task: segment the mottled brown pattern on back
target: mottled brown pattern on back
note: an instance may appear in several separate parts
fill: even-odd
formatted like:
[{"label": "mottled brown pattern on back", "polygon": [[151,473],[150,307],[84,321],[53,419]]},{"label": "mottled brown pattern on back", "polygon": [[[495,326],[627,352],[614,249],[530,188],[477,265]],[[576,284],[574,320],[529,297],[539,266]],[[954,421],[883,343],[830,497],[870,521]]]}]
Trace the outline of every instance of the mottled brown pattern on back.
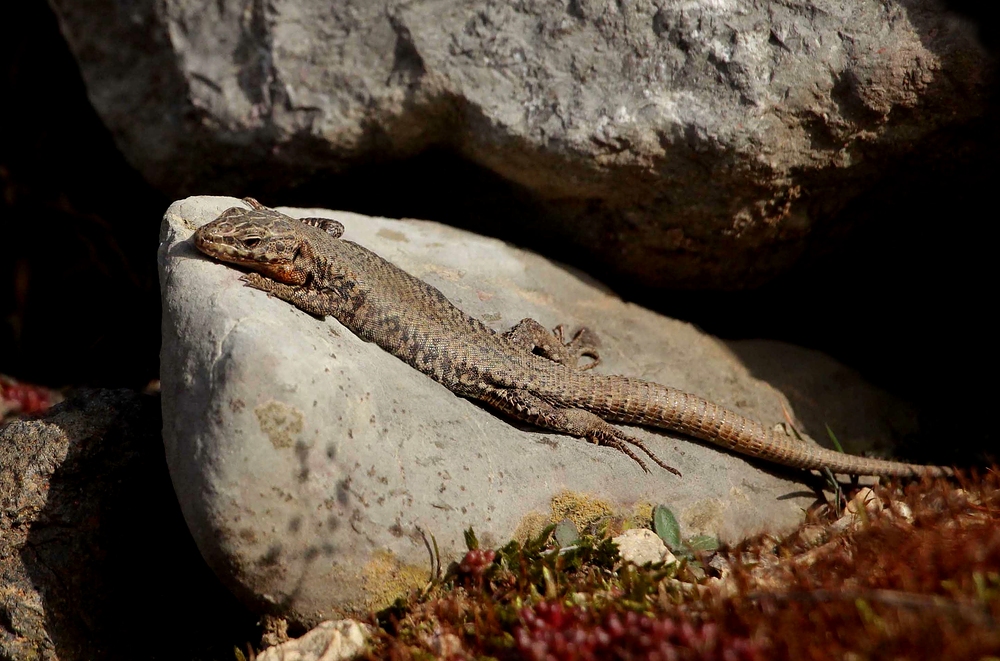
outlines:
[{"label": "mottled brown pattern on back", "polygon": [[[247,285],[285,300],[316,316],[332,315],[361,338],[371,341],[460,395],[485,402],[512,417],[540,427],[580,437],[622,451],[646,469],[644,461],[630,448],[636,447],[662,467],[677,474],[638,439],[611,425],[608,421],[656,427],[688,435],[743,454],[802,469],[828,468],[837,473],[907,476],[951,474],[948,468],[879,460],[833,452],[769,430],[759,422],[682,391],[651,382],[622,376],[601,376],[586,371],[599,361],[595,336],[582,330],[567,341],[560,326],[551,332],[527,318],[505,334],[497,333],[453,305],[439,290],[414,277],[361,246],[340,237],[344,229],[340,223],[326,219],[294,219],[246,198],[247,209],[235,206],[196,231],[195,244],[205,255],[252,269],[243,278]],[[583,356],[591,359],[582,368],[577,364]]]}]

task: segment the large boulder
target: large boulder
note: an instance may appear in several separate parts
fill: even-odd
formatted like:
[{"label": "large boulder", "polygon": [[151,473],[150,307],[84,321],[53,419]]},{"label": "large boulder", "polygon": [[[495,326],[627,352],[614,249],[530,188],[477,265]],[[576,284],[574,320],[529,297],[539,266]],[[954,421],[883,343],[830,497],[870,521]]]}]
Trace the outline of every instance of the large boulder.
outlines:
[{"label": "large boulder", "polygon": [[[593,268],[656,286],[734,288],[757,285],[788,268],[809,248],[846,228],[831,222],[839,210],[933,134],[982,115],[991,62],[977,44],[973,30],[934,0],[811,0],[795,3],[761,3],[750,0],[644,1],[573,0],[549,3],[278,0],[269,3],[82,0],[50,0],[87,83],[89,96],[126,156],[151,182],[173,195],[246,190],[264,196],[312,181],[313,198],[332,206],[351,191],[329,184],[333,175],[363,165],[407,158],[433,147],[480,166],[511,185],[507,194],[470,212],[548,250],[587,255]],[[462,196],[458,166],[426,180],[444,196]],[[368,198],[386,171],[367,182]]]},{"label": "large boulder", "polygon": [[[319,319],[241,283],[241,271],[203,256],[191,243],[193,231],[239,200],[199,196],[174,203],[164,216],[159,257],[163,301],[162,394],[167,460],[184,515],[206,560],[235,592],[255,606],[309,624],[340,614],[382,607],[430,577],[432,536],[445,563],[465,553],[463,531],[471,526],[487,547],[568,517],[581,527],[607,516],[646,524],[654,504],[667,504],[680,519],[684,534],[710,534],[731,542],[765,529],[779,532],[797,524],[814,496],[800,482],[805,474],[755,462],[668,433],[630,429],[684,475],[680,478],[657,468],[647,475],[624,454],[574,438],[512,423],[484,407],[456,395],[373,344],[362,341],[333,318]],[[547,325],[590,326],[603,340],[601,372],[640,377],[691,391],[770,424],[793,420],[800,405],[816,413],[805,430],[824,437],[823,423],[860,444],[896,438],[914,424],[906,408],[820,355],[774,343],[723,343],[691,326],[626,303],[578,273],[523,250],[435,223],[368,218],[349,213],[296,209],[286,213],[337,218],[347,226],[345,235],[442,290],[457,306],[500,331],[529,316]],[[783,365],[788,398],[746,367]]]}]

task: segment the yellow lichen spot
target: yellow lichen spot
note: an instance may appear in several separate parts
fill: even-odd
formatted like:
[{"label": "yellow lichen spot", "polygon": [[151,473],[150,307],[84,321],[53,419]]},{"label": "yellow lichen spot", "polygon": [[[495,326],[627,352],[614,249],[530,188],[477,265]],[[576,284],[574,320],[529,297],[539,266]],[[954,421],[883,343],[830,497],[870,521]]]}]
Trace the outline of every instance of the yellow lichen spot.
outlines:
[{"label": "yellow lichen spot", "polygon": [[680,514],[680,521],[682,530],[689,531],[693,534],[705,534],[722,528],[723,516],[727,506],[722,500],[710,498],[697,502]]},{"label": "yellow lichen spot", "polygon": [[550,517],[544,513],[535,511],[530,511],[522,517],[513,534],[513,539],[522,544],[528,540],[537,537],[550,522]]},{"label": "yellow lichen spot", "polygon": [[465,271],[453,269],[437,265],[426,265],[423,272],[424,275],[430,275],[432,274],[448,282],[459,282],[465,277]]},{"label": "yellow lichen spot", "polygon": [[749,503],[751,500],[750,496],[742,489],[735,486],[730,489],[729,493],[731,500],[735,502]]},{"label": "yellow lichen spot", "polygon": [[255,412],[261,429],[269,438],[273,446],[277,449],[292,447],[295,437],[303,431],[304,425],[304,417],[300,410],[282,402],[271,400],[256,407]]},{"label": "yellow lichen spot", "polygon": [[425,586],[430,581],[430,572],[429,568],[401,563],[390,551],[377,551],[363,568],[362,573],[363,588],[365,595],[365,607],[371,610],[380,610],[389,606],[398,598],[407,595],[411,590]]},{"label": "yellow lichen spot", "polygon": [[595,496],[564,490],[553,496],[550,502],[551,510],[551,522],[556,523],[564,519],[568,519],[576,525],[577,529],[582,531],[590,524],[600,519],[611,516],[614,512],[612,506],[606,501]]},{"label": "yellow lichen spot", "polygon": [[553,303],[553,296],[550,294],[534,290],[523,289],[515,286],[514,289],[521,298],[536,305],[550,307]]},{"label": "yellow lichen spot", "polygon": [[383,228],[377,231],[377,236],[393,241],[400,242],[408,242],[409,240],[405,234],[401,232],[391,229]]},{"label": "yellow lichen spot", "polygon": [[623,529],[627,530],[635,528],[649,528],[652,520],[654,505],[647,501],[641,501],[634,504],[632,512],[626,515],[623,522]]}]

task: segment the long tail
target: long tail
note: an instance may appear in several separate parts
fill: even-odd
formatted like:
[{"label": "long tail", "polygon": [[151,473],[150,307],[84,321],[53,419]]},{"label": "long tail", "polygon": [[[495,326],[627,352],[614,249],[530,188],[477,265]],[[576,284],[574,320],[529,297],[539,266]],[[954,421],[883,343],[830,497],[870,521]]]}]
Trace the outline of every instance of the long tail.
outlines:
[{"label": "long tail", "polygon": [[601,387],[585,389],[591,394],[588,401],[579,405],[611,421],[655,427],[682,433],[722,447],[734,452],[801,469],[828,469],[835,473],[865,475],[900,476],[950,476],[954,472],[948,467],[918,465],[845,454],[817,446],[780,432],[767,430],[763,424],[694,395],[656,383],[625,377],[594,377],[602,382]]}]

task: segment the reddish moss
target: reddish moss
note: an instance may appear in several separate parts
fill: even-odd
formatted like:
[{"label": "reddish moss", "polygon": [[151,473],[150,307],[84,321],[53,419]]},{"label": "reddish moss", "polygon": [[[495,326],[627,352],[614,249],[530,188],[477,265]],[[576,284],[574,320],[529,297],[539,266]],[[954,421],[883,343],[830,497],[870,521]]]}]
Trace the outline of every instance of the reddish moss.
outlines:
[{"label": "reddish moss", "polygon": [[433,658],[562,659],[795,659],[979,659],[1000,653],[1000,480],[996,472],[965,481],[961,490],[945,480],[876,489],[885,506],[845,531],[831,525],[837,516],[830,506],[817,509],[802,529],[781,540],[765,535],[700,558],[705,567],[713,556],[734,568],[715,589],[681,590],[678,581],[708,583],[697,565],[654,569],[619,567],[616,553],[608,541],[585,536],[571,549],[557,550],[548,540],[548,532],[523,544],[512,543],[495,552],[474,549],[433,589],[395,607],[393,633],[378,633],[369,658],[416,659]]},{"label": "reddish moss", "polygon": [[641,659],[651,661],[755,661],[766,658],[759,647],[746,638],[733,636],[723,632],[713,623],[695,624],[682,615],[675,617],[655,617],[630,611],[620,613],[609,607],[601,613],[579,607],[566,607],[560,602],[542,602],[521,610],[522,624],[515,628],[514,637],[518,651],[531,661],[584,661]]}]

